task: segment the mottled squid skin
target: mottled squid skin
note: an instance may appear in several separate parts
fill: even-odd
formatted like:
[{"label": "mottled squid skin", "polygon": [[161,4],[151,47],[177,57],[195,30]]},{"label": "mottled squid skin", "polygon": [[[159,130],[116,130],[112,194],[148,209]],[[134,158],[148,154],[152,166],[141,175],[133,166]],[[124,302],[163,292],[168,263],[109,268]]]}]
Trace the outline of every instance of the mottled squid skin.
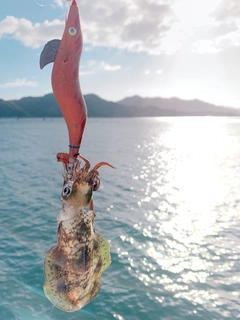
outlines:
[{"label": "mottled squid skin", "polygon": [[58,243],[46,254],[44,265],[44,272],[45,276],[44,291],[49,300],[57,307],[65,311],[76,311],[83,307],[93,299],[98,293],[101,286],[100,279],[102,272],[111,264],[110,248],[108,243],[103,236],[94,231],[94,219],[95,215],[93,211],[87,211],[81,210],[74,218],[60,222],[58,229]]},{"label": "mottled squid skin", "polygon": [[[64,184],[62,194],[63,207],[58,218],[58,236],[57,245],[50,249],[45,258],[44,265],[44,272],[45,278],[44,291],[49,300],[58,308],[65,311],[75,311],[80,309],[92,300],[98,293],[101,286],[100,279],[103,271],[111,264],[110,247],[106,239],[101,235],[94,231],[94,224],[95,214],[93,210],[85,211],[83,208],[90,204],[90,208],[93,209],[92,198],[92,192],[98,189],[100,183],[98,169],[101,165],[106,165],[113,168],[110,164],[103,162],[98,164],[89,172],[90,165],[87,159],[79,157],[85,161],[85,166],[77,169],[74,173],[74,181],[68,181],[64,175]],[[64,153],[59,153],[56,158],[63,163],[65,170],[69,159],[69,155]]]}]

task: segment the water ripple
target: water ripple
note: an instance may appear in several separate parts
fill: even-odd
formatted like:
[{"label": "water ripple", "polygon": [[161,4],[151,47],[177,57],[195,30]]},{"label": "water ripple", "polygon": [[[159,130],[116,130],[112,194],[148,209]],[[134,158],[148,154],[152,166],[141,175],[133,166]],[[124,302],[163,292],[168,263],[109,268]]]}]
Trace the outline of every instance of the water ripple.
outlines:
[{"label": "water ripple", "polygon": [[[2,180],[1,191],[0,256],[0,273],[1,289],[0,318],[11,319],[95,319],[143,320],[154,319],[236,319],[240,317],[239,296],[240,271],[238,265],[240,254],[239,218],[240,200],[239,182],[240,178],[240,118],[165,118],[147,119],[89,119],[81,153],[93,164],[102,161],[108,161],[118,169],[101,168],[101,186],[94,196],[96,215],[95,229],[107,238],[111,244],[112,264],[103,274],[101,293],[93,301],[78,313],[66,314],[52,306],[42,292],[43,274],[42,266],[45,253],[56,243],[57,217],[61,208],[60,197],[62,182],[61,167],[56,161],[55,155],[67,145],[67,133],[63,119],[42,119],[1,120],[1,149],[0,173]],[[14,157],[8,147],[10,142],[15,151]]]}]

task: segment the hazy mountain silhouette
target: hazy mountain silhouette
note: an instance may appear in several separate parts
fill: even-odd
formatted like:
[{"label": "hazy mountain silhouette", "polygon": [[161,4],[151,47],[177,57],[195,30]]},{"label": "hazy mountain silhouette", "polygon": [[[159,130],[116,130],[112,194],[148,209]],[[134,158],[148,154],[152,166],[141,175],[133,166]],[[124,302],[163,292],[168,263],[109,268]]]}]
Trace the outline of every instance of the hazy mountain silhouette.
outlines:
[{"label": "hazy mountain silhouette", "polygon": [[178,98],[162,98],[158,97],[154,98],[143,98],[139,96],[134,96],[123,99],[117,103],[127,107],[132,108],[138,106],[142,113],[149,112],[153,115],[164,116],[170,115],[183,116],[203,116],[207,115],[220,116],[222,115],[227,116],[236,116],[240,115],[240,109],[225,107],[218,106],[198,100],[182,100]]},{"label": "hazy mountain silhouette", "polygon": [[[195,100],[187,101],[176,98],[164,99],[166,98],[144,98],[137,96],[129,97],[117,102],[107,101],[93,94],[89,94],[84,96],[87,105],[89,117],[137,117],[160,116],[204,116],[208,115],[217,116],[240,116],[240,109],[216,106],[199,100]],[[0,117],[61,117],[62,115],[55,98],[53,94],[48,94],[42,97],[27,97],[17,100],[5,101],[0,99]]]}]

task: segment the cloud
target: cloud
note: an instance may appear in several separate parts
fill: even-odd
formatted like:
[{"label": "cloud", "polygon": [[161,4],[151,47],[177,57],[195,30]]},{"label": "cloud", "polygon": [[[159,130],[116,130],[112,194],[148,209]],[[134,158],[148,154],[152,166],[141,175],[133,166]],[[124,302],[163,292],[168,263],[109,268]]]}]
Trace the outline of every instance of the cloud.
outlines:
[{"label": "cloud", "polygon": [[61,0],[54,0],[54,3],[60,7],[64,6],[63,5],[63,1]]},{"label": "cloud", "polygon": [[230,0],[232,1],[226,0],[222,0],[212,14],[212,15],[216,20],[220,22],[225,21],[233,20],[237,19],[240,20],[240,11],[239,0]]},{"label": "cloud", "polygon": [[[229,31],[217,36],[210,39],[201,39],[194,42],[192,46],[192,51],[199,54],[212,54],[223,51],[229,50],[240,47],[240,28],[235,29],[237,30]],[[214,30],[214,27],[211,29]]]},{"label": "cloud", "polygon": [[88,68],[89,66],[91,70],[84,71],[84,67],[82,72],[82,69],[80,72],[81,76],[83,75],[87,75],[94,74],[98,71],[115,72],[121,69],[121,65],[113,65],[109,64],[104,61],[99,61],[101,62],[94,60],[90,60],[88,63]]},{"label": "cloud", "polygon": [[240,11],[239,0],[222,0],[212,13],[211,16],[214,20],[213,27],[212,25],[212,30],[219,30],[221,34],[220,34],[213,39],[214,45],[217,50],[223,50],[240,46]]},{"label": "cloud", "polygon": [[[84,43],[93,46],[113,47],[120,49],[124,49],[135,52],[147,52],[153,54],[159,54],[167,51],[166,46],[161,46],[167,36],[174,24],[175,18],[170,6],[173,0],[166,0],[164,4],[157,0],[120,0],[116,2],[115,0],[101,1],[94,0],[90,2],[87,0],[82,0],[79,6],[81,12]],[[20,19],[12,16],[7,16],[4,20],[0,21],[0,37],[6,36],[11,37],[20,41],[26,46],[36,48],[40,47],[51,39],[61,37],[64,26],[64,21],[55,20],[51,21],[47,20],[42,23],[34,23],[24,18]],[[65,1],[59,0],[54,0],[58,6],[62,6]],[[179,44],[175,47],[172,43],[171,52],[179,49]]]},{"label": "cloud", "polygon": [[[201,26],[197,22],[197,27],[193,28],[192,24],[196,23],[193,20],[195,4],[188,8],[191,11],[186,11],[186,7],[182,7],[184,3],[193,3],[189,0],[165,0],[164,2],[160,0],[120,0],[116,2],[115,0],[101,1],[93,0],[91,3],[87,0],[81,0],[79,3],[85,50],[89,50],[97,46],[104,47],[109,47],[127,50],[133,52],[144,52],[154,55],[166,54],[171,55],[181,50],[183,44],[190,40],[193,52],[201,54],[210,53],[216,53],[230,47],[235,47],[240,45],[240,7],[237,0],[214,0],[215,4],[220,3],[210,15],[209,10],[213,8],[213,4],[209,7],[206,5],[199,4],[199,8],[203,23]],[[15,39],[21,42],[24,46],[35,48],[42,48],[46,42],[54,38],[61,38],[65,22],[57,19],[50,21],[47,20],[41,23],[35,23],[23,18],[20,19],[13,16],[8,16],[0,22],[0,37],[6,37]],[[54,0],[55,4],[61,7],[68,4],[65,0]],[[106,65],[101,68],[110,71],[112,67]]]},{"label": "cloud", "polygon": [[[54,0],[54,2],[57,6],[62,7],[65,5],[67,7],[69,7],[68,3],[71,3],[73,1],[71,0]],[[78,3],[78,0],[77,1]]]},{"label": "cloud", "polygon": [[4,88],[21,87],[36,87],[38,86],[37,82],[33,81],[28,81],[24,78],[20,79],[21,78],[17,78],[15,81],[9,82],[3,83],[5,84],[0,84],[0,88]]},{"label": "cloud", "polygon": [[148,76],[150,74],[155,74],[159,75],[162,74],[162,70],[161,69],[157,70],[151,71],[148,69],[144,71],[144,74]]},{"label": "cloud", "polygon": [[51,39],[55,38],[59,38],[59,35],[64,26],[64,22],[58,20],[54,20],[50,22],[46,20],[42,24],[38,23],[33,24],[32,22],[24,18],[19,19],[15,17],[11,16],[7,16],[4,20],[0,21],[0,38],[4,36],[12,37],[17,40],[21,41],[25,46],[34,48],[38,48],[44,44]]},{"label": "cloud", "polygon": [[174,22],[174,14],[170,8],[171,1],[165,1],[166,4],[161,4],[161,1],[145,0],[120,0],[117,2],[113,0],[106,2],[97,2],[93,5],[89,5],[89,1],[83,0],[81,3],[81,14],[84,18],[82,22],[85,41],[95,46],[108,46],[128,50],[134,52],[147,52],[153,54],[159,54],[165,52],[164,47],[161,46],[162,41],[171,29]]},{"label": "cloud", "polygon": [[240,27],[237,31],[229,32],[228,34],[218,37],[215,42],[216,42],[216,47],[222,49],[222,50],[228,48],[239,47],[240,45]]},{"label": "cloud", "polygon": [[117,71],[121,69],[121,65],[111,65],[103,61],[101,61],[97,68],[99,70],[109,71],[112,72]]},{"label": "cloud", "polygon": [[193,52],[195,52],[199,54],[211,53],[215,53],[220,51],[220,49],[216,47],[216,44],[211,40],[202,40],[204,39],[196,41],[193,45]]}]

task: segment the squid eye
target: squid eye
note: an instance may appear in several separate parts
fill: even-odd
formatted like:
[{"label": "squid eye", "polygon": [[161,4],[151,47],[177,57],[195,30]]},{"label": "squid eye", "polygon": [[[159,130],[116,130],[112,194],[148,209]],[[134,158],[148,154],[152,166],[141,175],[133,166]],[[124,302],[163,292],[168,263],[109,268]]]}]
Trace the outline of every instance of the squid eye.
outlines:
[{"label": "squid eye", "polygon": [[69,197],[72,191],[72,185],[68,183],[64,185],[62,192],[62,196],[65,198]]},{"label": "squid eye", "polygon": [[70,27],[68,31],[71,36],[77,35],[76,34],[77,32],[76,28],[72,27]]},{"label": "squid eye", "polygon": [[92,187],[94,192],[95,191],[98,190],[98,189],[100,185],[100,179],[96,176],[93,181]]}]

